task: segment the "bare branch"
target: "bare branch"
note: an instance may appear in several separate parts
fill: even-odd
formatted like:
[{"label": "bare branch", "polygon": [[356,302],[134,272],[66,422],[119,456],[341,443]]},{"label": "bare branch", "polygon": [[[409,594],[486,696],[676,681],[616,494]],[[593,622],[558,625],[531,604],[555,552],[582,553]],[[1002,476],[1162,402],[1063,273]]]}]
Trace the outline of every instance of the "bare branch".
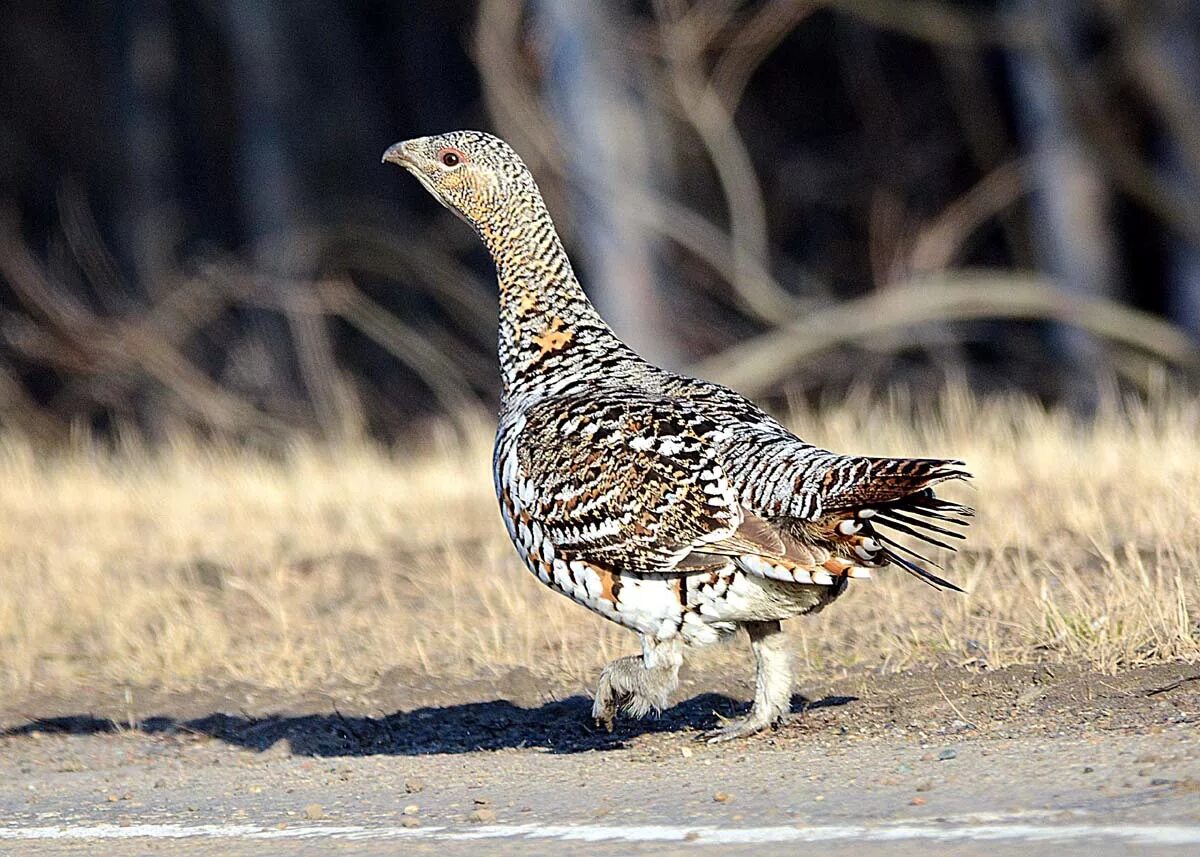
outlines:
[{"label": "bare branch", "polygon": [[1010,48],[1031,48],[1042,42],[1041,29],[1037,22],[1011,16],[998,16],[976,9],[966,11],[949,3],[932,0],[906,0],[900,3],[893,0],[820,0],[821,5],[836,11],[856,17],[874,26],[904,34],[921,41],[960,48],[979,49],[996,46]]},{"label": "bare branch", "polygon": [[1001,165],[985,176],[968,191],[948,206],[920,232],[909,255],[907,275],[932,273],[951,267],[957,255],[970,236],[984,224],[1017,201],[1028,191],[1025,163],[1019,159]]},{"label": "bare branch", "polygon": [[[1194,371],[1200,370],[1200,347],[1187,334],[1155,316],[1105,299],[1087,298],[1062,291],[1037,275],[993,272],[959,272],[915,281],[907,285],[879,290],[857,300],[835,304],[700,362],[688,371],[732,387],[748,395],[759,395],[778,385],[802,362],[831,349],[849,346],[881,334],[894,334],[930,323],[990,319],[1045,320],[1074,326],[1099,338],[1148,353],[1165,363]],[[920,340],[915,333],[906,339],[896,338],[897,347]]]},{"label": "bare branch", "polygon": [[773,323],[794,313],[794,302],[790,293],[772,291],[765,280],[752,276],[747,272],[768,267],[769,256],[765,205],[749,154],[737,130],[731,114],[720,94],[706,77],[701,65],[702,45],[690,37],[683,23],[683,10],[679,0],[657,0],[655,7],[660,32],[668,60],[668,68],[675,95],[686,118],[702,142],[716,171],[729,212],[735,275],[730,283],[747,308],[761,320]]},{"label": "bare branch", "polygon": [[[723,230],[700,213],[668,197],[644,192],[639,189],[622,187],[622,191],[637,199],[633,211],[645,228],[651,229],[689,251],[719,274],[728,284],[738,283],[764,293],[788,294],[770,271],[756,260],[748,259],[741,270],[736,269],[729,235]],[[791,318],[811,307],[812,299],[797,297],[791,299],[782,318]]]},{"label": "bare branch", "polygon": [[793,30],[818,7],[816,3],[800,2],[796,0],[772,0],[756,10],[747,23],[740,27],[717,61],[711,76],[712,84],[730,111],[735,110],[753,73],[784,39]]},{"label": "bare branch", "polygon": [[478,412],[478,406],[469,384],[456,363],[448,358],[418,331],[389,313],[345,280],[335,284],[327,284],[324,295],[328,311],[340,316],[413,370],[429,388],[448,416],[455,421],[466,438],[475,428],[470,415]]},{"label": "bare branch", "polygon": [[207,423],[224,430],[235,431],[251,428],[283,431],[283,424],[220,387],[198,370],[157,333],[136,322],[99,320],[82,305],[67,299],[51,286],[41,267],[10,228],[0,228],[0,271],[31,312],[49,326],[53,334],[68,342],[76,352],[85,355],[97,373],[126,371],[135,366],[174,393]]},{"label": "bare branch", "polygon": [[1124,125],[1113,111],[1106,109],[1104,94],[1099,90],[1098,76],[1076,66],[1051,52],[1052,66],[1077,110],[1077,119],[1089,142],[1102,157],[1101,164],[1111,179],[1127,194],[1192,240],[1200,242],[1200,211],[1186,191],[1143,157],[1135,133]]},{"label": "bare branch", "polygon": [[1200,110],[1196,102],[1196,93],[1181,79],[1176,66],[1167,60],[1162,49],[1155,45],[1153,36],[1147,24],[1137,16],[1128,21],[1114,13],[1114,23],[1118,28],[1118,37],[1124,59],[1136,77],[1137,83],[1157,107],[1157,114],[1167,125],[1170,130],[1169,138],[1178,146],[1188,163],[1188,167],[1194,177],[1200,182]]},{"label": "bare branch", "polygon": [[328,237],[329,244],[343,244],[336,257],[339,264],[347,265],[358,271],[384,276],[391,280],[402,281],[405,287],[425,289],[477,344],[493,349],[495,345],[496,301],[494,291],[471,269],[442,249],[439,242],[418,237],[410,238],[387,230],[356,227],[352,232],[336,233]]},{"label": "bare branch", "polygon": [[536,89],[518,73],[515,60],[520,54],[522,17],[525,3],[514,0],[480,0],[474,39],[474,56],[481,73],[480,78],[489,113],[500,126],[504,136],[519,150],[530,153],[531,167],[547,166],[560,176],[566,169],[551,125],[538,107],[539,101]]}]

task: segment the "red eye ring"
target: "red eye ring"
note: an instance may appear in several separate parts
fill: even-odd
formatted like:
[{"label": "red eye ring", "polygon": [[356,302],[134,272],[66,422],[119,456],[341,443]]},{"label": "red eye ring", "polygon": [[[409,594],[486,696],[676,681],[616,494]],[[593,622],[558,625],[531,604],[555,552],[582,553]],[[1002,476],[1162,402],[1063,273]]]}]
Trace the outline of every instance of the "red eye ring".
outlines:
[{"label": "red eye ring", "polygon": [[449,168],[456,167],[467,159],[463,153],[455,149],[448,148],[441,150],[438,154],[438,160],[445,166]]}]

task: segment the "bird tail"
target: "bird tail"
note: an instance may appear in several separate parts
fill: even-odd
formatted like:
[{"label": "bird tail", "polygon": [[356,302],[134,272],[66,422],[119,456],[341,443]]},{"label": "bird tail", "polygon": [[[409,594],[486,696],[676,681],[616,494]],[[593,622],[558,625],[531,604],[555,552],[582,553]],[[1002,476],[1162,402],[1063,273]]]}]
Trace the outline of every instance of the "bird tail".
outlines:
[{"label": "bird tail", "polygon": [[966,536],[958,529],[968,526],[975,511],[970,507],[936,497],[932,487],[947,481],[971,479],[962,461],[933,459],[862,458],[855,460],[860,477],[838,494],[826,500],[826,504],[844,508],[864,525],[863,534],[872,537],[878,543],[878,558],[897,565],[907,572],[933,586],[961,591],[960,587],[929,571],[925,565],[941,568],[939,564],[896,540],[895,534],[902,534],[953,552],[956,548],[946,540],[962,540]]}]

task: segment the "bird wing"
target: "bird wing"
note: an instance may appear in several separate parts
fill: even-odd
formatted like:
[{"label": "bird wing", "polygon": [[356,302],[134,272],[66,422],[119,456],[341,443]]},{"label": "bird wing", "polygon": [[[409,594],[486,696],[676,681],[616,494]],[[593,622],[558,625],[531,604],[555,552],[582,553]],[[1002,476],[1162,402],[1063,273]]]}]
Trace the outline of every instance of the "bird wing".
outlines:
[{"label": "bird wing", "polygon": [[[501,500],[509,509],[509,518],[538,538],[528,539],[530,551],[539,551],[542,538],[563,561],[581,560],[602,568],[643,573],[686,573],[711,568],[731,560],[749,574],[792,582],[831,585],[848,576],[868,576],[867,568],[894,563],[935,586],[958,588],[897,553],[908,550],[877,531],[878,523],[948,548],[929,531],[961,538],[940,524],[961,524],[971,510],[933,497],[930,485],[967,475],[958,462],[917,459],[874,459],[837,455],[807,444],[779,427],[786,436],[757,437],[711,416],[686,400],[623,389],[547,398],[528,409],[519,431],[514,479],[501,481]],[[789,441],[781,451],[770,442]]]},{"label": "bird wing", "polygon": [[517,437],[515,474],[501,476],[501,496],[518,528],[524,525],[548,542],[556,559],[584,561],[604,568],[643,573],[671,573],[679,562],[699,547],[720,542],[724,551],[769,551],[779,544],[753,528],[742,529],[744,515],[736,494],[715,455],[724,430],[687,403],[625,389],[547,398],[527,409]]},{"label": "bird wing", "polygon": [[[739,394],[718,384],[669,374],[663,386],[673,394],[685,396],[731,429],[720,441],[719,459],[748,512],[746,519],[761,518],[781,534],[786,562],[741,563],[746,570],[783,580],[824,581],[824,573],[866,577],[865,569],[893,563],[935,587],[958,588],[915,562],[938,565],[892,538],[896,532],[953,551],[944,538],[960,539],[973,509],[935,497],[933,487],[947,481],[971,478],[962,462],[955,460],[853,456],[834,453],[804,441]],[[878,528],[890,528],[891,536]]]},{"label": "bird wing", "polygon": [[[869,457],[836,454],[807,443],[764,415],[763,419],[743,425],[729,436],[721,458],[748,507],[784,532],[788,554],[804,556],[806,549],[827,572],[855,574],[849,569],[876,567],[893,563],[935,587],[959,588],[916,563],[938,565],[878,529],[885,528],[948,550],[955,549],[943,539],[963,539],[963,534],[952,527],[965,527],[974,510],[936,497],[933,488],[946,481],[970,479],[962,461],[940,459]],[[769,575],[787,579],[792,569]]]}]

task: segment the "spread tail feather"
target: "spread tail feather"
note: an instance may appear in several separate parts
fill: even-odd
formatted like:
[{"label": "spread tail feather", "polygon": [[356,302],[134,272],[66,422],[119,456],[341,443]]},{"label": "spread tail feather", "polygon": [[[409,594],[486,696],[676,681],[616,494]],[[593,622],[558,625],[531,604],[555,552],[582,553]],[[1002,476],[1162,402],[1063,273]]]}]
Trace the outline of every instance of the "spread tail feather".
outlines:
[{"label": "spread tail feather", "polygon": [[[962,591],[958,586],[929,571],[924,565],[940,568],[939,564],[895,540],[892,533],[906,535],[937,547],[953,552],[955,548],[949,541],[965,539],[965,535],[956,528],[967,527],[975,511],[967,506],[935,497],[933,486],[951,480],[972,478],[962,462],[957,460],[868,458],[858,460],[866,464],[857,483],[846,486],[837,500],[854,508],[855,516],[868,524],[870,532],[880,543],[879,556],[932,586]],[[878,528],[885,528],[893,533],[880,532]]]}]

